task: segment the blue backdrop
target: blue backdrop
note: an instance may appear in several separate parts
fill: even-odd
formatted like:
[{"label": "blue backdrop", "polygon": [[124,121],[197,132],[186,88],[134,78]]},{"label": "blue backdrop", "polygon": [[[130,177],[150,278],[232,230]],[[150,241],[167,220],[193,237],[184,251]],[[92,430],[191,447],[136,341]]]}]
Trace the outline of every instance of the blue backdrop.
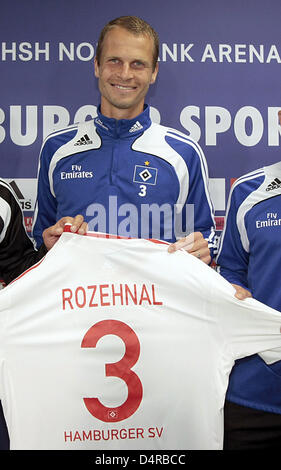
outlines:
[{"label": "blue backdrop", "polygon": [[281,106],[280,70],[281,66],[281,40],[280,30],[281,0],[252,0],[231,2],[220,0],[176,0],[172,3],[161,0],[134,2],[130,0],[83,0],[79,2],[72,0],[12,0],[1,5],[0,28],[0,91],[0,151],[1,165],[0,176],[12,183],[17,191],[25,213],[27,228],[30,228],[36,192],[36,181],[38,158],[43,138],[53,130],[94,116],[100,98],[94,73],[93,62],[99,32],[107,21],[121,15],[137,15],[148,21],[159,33],[161,47],[159,59],[160,71],[156,84],[151,87],[147,99],[152,108],[152,119],[185,132],[199,142],[205,153],[209,167],[211,193],[216,211],[218,230],[222,227],[226,202],[232,178],[236,178],[244,173],[280,160],[280,129],[277,114]]}]

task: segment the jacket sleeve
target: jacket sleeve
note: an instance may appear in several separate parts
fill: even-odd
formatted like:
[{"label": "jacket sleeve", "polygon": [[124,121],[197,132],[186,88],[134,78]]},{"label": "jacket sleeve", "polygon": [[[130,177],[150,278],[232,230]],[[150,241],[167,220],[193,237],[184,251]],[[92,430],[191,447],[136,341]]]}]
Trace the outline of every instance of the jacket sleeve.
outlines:
[{"label": "jacket sleeve", "polygon": [[[215,232],[215,227],[214,210],[209,191],[209,177],[207,163],[202,149],[198,144],[194,144],[193,148],[187,152],[186,162],[187,164],[189,176],[189,187],[186,205],[193,207],[194,212],[193,216],[194,232],[201,232],[207,241],[212,259],[217,252],[217,244],[218,238]],[[188,216],[189,209],[186,210]]]},{"label": "jacket sleeve", "polygon": [[35,241],[37,249],[43,242],[42,234],[45,229],[55,224],[57,220],[57,203],[55,198],[51,191],[49,179],[49,163],[52,156],[53,149],[52,148],[52,143],[50,140],[46,140],[42,147],[39,159],[37,190],[37,196],[34,213],[33,222],[32,235]]},{"label": "jacket sleeve", "polygon": [[6,284],[10,282],[31,266],[40,260],[48,251],[43,243],[38,251],[34,249],[33,244],[27,234],[24,226],[22,210],[14,194],[9,190],[7,185],[4,186],[0,185],[0,192],[2,203],[1,207],[0,220],[0,275]]},{"label": "jacket sleeve", "polygon": [[[217,269],[220,274],[231,283],[239,285],[249,290],[247,276],[248,272],[249,254],[244,248],[241,239],[241,234],[238,227],[237,220],[237,214],[241,203],[245,196],[243,194],[243,183],[235,187],[234,187],[230,194],[228,202],[224,229],[221,236],[219,246],[218,254],[216,258]],[[246,230],[245,225],[243,225],[244,229],[240,227],[240,230]]]}]

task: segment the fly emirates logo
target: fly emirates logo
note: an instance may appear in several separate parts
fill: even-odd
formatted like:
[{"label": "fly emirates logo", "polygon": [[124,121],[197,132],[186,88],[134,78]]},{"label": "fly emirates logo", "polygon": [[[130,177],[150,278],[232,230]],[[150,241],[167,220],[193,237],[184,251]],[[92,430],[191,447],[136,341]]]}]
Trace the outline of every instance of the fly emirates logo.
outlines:
[{"label": "fly emirates logo", "polygon": [[76,179],[87,179],[95,177],[92,171],[85,171],[82,169],[82,165],[72,165],[70,171],[62,171],[61,174],[61,180]]},{"label": "fly emirates logo", "polygon": [[264,220],[256,220],[256,228],[259,229],[269,227],[280,227],[281,225],[281,218],[278,217],[278,213],[272,213],[271,212],[266,214],[266,219]]}]

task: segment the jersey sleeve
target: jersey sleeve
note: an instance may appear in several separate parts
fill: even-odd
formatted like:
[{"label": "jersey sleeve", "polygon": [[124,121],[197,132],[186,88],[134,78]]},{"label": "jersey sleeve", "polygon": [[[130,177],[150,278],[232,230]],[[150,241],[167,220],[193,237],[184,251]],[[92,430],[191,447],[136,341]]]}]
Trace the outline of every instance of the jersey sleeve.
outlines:
[{"label": "jersey sleeve", "polygon": [[[247,274],[248,270],[249,254],[243,247],[237,221],[237,215],[239,207],[245,196],[242,193],[242,186],[238,184],[231,192],[229,198],[224,228],[220,240],[218,254],[216,258],[217,269],[220,274],[231,283],[236,284],[248,289]],[[243,224],[243,230],[246,230]]]},{"label": "jersey sleeve", "polygon": [[280,358],[281,338],[280,328],[281,324],[280,313],[253,298],[248,298],[243,301],[234,298],[233,296],[226,315],[221,308],[219,322],[221,326],[230,351],[234,360],[240,359],[253,354],[260,353],[271,350],[276,350]]},{"label": "jersey sleeve", "polygon": [[235,289],[212,268],[212,276],[209,276],[209,299],[210,305],[214,308],[216,319],[216,324],[221,333],[219,341],[225,352],[224,361],[230,358],[233,366],[235,360],[255,354],[277,349],[280,356],[281,338],[281,321],[280,312],[253,298],[248,298],[244,300],[240,300],[235,297]]},{"label": "jersey sleeve", "polygon": [[34,249],[33,243],[28,236],[25,229],[23,219],[23,214],[16,197],[8,187],[8,185],[4,186],[0,185],[0,200],[2,200],[0,218],[0,274],[6,285],[14,279],[24,271],[41,259],[48,251],[43,243],[38,251]]},{"label": "jersey sleeve", "polygon": [[32,234],[36,244],[36,247],[40,247],[43,241],[42,234],[45,229],[55,224],[56,223],[57,207],[56,197],[52,194],[49,179],[49,171],[50,161],[52,157],[53,151],[51,139],[50,140],[46,140],[42,147],[39,158],[37,192],[37,197],[35,205],[33,225]]}]

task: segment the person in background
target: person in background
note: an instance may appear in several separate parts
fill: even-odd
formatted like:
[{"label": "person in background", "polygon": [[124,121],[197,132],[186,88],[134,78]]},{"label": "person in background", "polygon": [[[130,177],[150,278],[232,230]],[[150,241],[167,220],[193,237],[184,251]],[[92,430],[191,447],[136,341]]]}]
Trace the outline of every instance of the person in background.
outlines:
[{"label": "person in background", "polygon": [[0,278],[7,284],[29,267],[40,260],[55,243],[63,231],[64,223],[72,223],[71,231],[81,234],[86,234],[87,226],[82,215],[77,215],[75,218],[71,217],[63,217],[55,224],[44,231],[43,237],[44,241],[38,250],[35,249],[33,244],[26,232],[23,220],[23,214],[18,199],[10,185],[0,179]]},{"label": "person in background", "polygon": [[[281,161],[251,172],[241,177],[233,184],[229,197],[225,225],[221,238],[216,262],[220,273],[236,288],[235,296],[242,300],[248,297],[252,297],[281,312],[280,266],[281,240]],[[281,449],[281,354],[279,350],[244,358],[236,362],[231,374],[225,404],[225,427],[224,450],[242,450]],[[281,126],[281,110],[279,110],[279,121]]]},{"label": "person in background", "polygon": [[[208,170],[204,154],[198,144],[189,137],[176,130],[151,122],[149,105],[145,104],[145,98],[150,86],[155,83],[158,72],[159,39],[157,34],[147,22],[135,16],[122,16],[111,21],[104,27],[100,35],[94,64],[100,92],[100,105],[95,119],[67,127],[48,136],[43,144],[39,160],[38,189],[33,229],[33,235],[38,247],[42,242],[43,230],[57,221],[64,213],[68,213],[70,208],[83,215],[89,225],[89,229],[124,236],[161,239],[171,243],[169,251],[183,248],[209,265],[216,246],[213,209],[208,190]],[[182,216],[182,230],[180,236],[175,229],[177,216]],[[194,208],[194,214],[188,218],[188,207]],[[186,229],[192,219],[192,229]]]}]

